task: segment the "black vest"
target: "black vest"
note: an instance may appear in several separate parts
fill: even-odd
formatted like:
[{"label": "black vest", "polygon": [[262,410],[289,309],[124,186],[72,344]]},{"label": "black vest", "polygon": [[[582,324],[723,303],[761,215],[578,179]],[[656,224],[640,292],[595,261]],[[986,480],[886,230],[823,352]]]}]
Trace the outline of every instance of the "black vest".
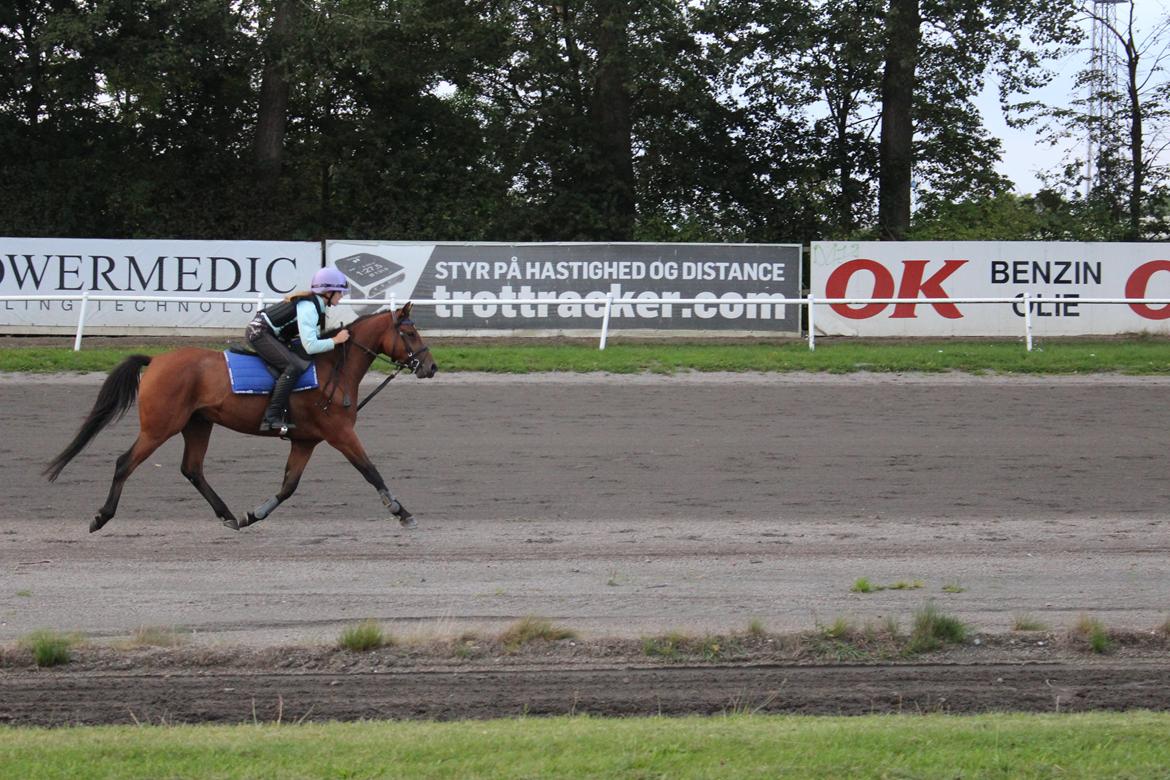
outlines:
[{"label": "black vest", "polygon": [[326,317],[325,309],[315,294],[310,293],[304,295],[296,296],[268,307],[263,310],[273,328],[278,339],[285,343],[290,343],[300,335],[297,324],[297,304],[302,300],[312,299],[318,314],[318,335],[325,329]]}]

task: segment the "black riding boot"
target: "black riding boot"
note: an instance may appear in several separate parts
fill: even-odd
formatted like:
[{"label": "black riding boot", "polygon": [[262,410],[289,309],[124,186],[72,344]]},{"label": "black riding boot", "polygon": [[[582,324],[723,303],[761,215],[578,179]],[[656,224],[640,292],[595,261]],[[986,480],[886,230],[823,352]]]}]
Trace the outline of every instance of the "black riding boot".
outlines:
[{"label": "black riding boot", "polygon": [[285,420],[285,413],[292,390],[299,376],[294,367],[290,366],[276,380],[266,412],[260,426],[260,431],[293,429],[295,425]]}]

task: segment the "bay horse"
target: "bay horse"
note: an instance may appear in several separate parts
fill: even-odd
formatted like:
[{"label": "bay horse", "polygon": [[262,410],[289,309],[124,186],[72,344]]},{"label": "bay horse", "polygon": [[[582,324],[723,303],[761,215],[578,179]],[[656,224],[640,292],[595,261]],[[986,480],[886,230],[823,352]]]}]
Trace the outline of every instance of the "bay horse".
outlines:
[{"label": "bay horse", "polygon": [[[361,317],[348,326],[350,339],[333,350],[314,356],[319,387],[292,394],[289,411],[297,426],[287,432],[291,447],[280,491],[238,520],[206,481],[202,466],[214,424],[243,433],[264,436],[279,435],[279,431],[259,432],[259,427],[269,396],[233,394],[223,351],[185,347],[156,356],[131,355],[114,368],[102,385],[94,405],[72,442],[46,466],[43,474],[53,482],[69,462],[108,424],[123,415],[138,398],[140,431],[131,448],[119,457],[107,499],[90,524],[90,533],[101,529],[115,514],[123,487],[130,474],[163,443],[180,432],[185,443],[180,472],[203,496],[226,527],[237,530],[262,520],[293,494],[315,447],[324,440],[344,455],[381,496],[382,503],[404,528],[415,528],[416,520],[393,495],[366,453],[354,429],[359,405],[355,405],[360,381],[378,357],[386,356],[401,370],[409,369],[418,379],[432,378],[438,369],[429,349],[410,318],[412,304]],[[322,334],[326,338],[341,328]]]}]

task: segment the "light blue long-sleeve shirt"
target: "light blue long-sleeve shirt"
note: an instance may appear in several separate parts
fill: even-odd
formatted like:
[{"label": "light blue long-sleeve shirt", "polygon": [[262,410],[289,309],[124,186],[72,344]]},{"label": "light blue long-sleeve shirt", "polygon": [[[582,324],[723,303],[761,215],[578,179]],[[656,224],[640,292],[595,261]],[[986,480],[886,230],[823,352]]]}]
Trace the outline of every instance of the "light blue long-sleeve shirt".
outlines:
[{"label": "light blue long-sleeve shirt", "polygon": [[[305,299],[297,302],[296,310],[299,333],[302,346],[307,354],[317,354],[334,349],[335,345],[332,339],[320,339],[318,328],[318,308],[312,299]],[[321,309],[325,307],[324,299],[317,294]]]}]

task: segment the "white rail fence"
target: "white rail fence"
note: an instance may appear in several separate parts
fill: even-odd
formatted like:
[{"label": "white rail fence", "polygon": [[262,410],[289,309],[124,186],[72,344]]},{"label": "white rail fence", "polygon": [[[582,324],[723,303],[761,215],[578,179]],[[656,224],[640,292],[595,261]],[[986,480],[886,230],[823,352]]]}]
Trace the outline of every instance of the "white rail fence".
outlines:
[{"label": "white rail fence", "polygon": [[[817,306],[832,305],[907,304],[927,305],[936,304],[992,304],[1023,305],[1023,335],[1027,352],[1033,350],[1033,325],[1032,304],[1053,303],[1067,303],[1069,299],[1025,293],[1020,297],[922,298],[817,298],[810,294],[803,298],[768,297],[754,298],[744,302],[759,305],[808,306],[807,326],[809,350],[816,350],[815,312]],[[246,297],[185,297],[126,295],[108,295],[83,293],[79,295],[50,294],[38,295],[0,295],[0,301],[71,301],[80,303],[73,351],[80,351],[89,302],[104,302],[108,301],[234,304],[254,304],[259,308],[266,304],[279,302],[282,298]],[[712,305],[720,302],[709,298],[650,298],[616,297],[608,293],[604,300],[578,301],[587,305],[604,305],[598,349],[605,350],[610,327],[610,317],[614,304],[689,304]],[[1170,298],[1077,298],[1075,304],[1128,305],[1169,305]],[[528,298],[492,301],[478,300],[472,302],[478,306],[537,304],[561,305],[566,301],[558,298]],[[395,297],[384,299],[360,299],[360,305],[385,305],[395,309],[399,302]],[[453,306],[452,300],[412,299],[414,306]]]}]

